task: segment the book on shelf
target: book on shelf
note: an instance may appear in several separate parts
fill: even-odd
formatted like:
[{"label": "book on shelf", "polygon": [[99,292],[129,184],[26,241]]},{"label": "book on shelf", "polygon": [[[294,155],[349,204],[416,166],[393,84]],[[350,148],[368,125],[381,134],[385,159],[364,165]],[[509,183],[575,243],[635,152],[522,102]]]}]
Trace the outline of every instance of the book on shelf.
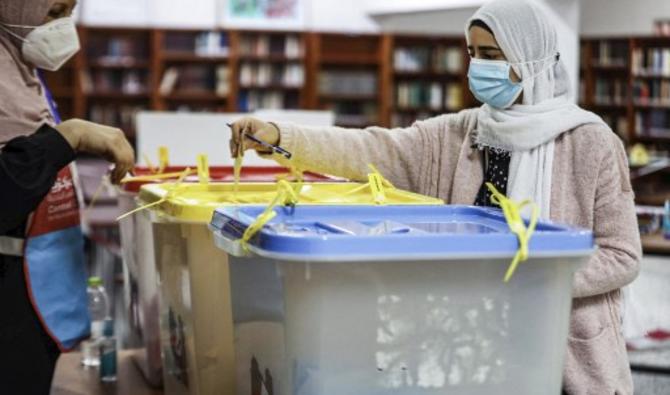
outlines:
[{"label": "book on shelf", "polygon": [[83,92],[89,94],[96,92],[99,93],[119,93],[131,95],[146,93],[148,90],[147,73],[145,71],[133,70],[96,70],[92,72],[88,70],[82,70],[80,73],[80,80]]},{"label": "book on shelf", "polygon": [[378,124],[377,104],[371,103],[363,103],[365,104],[346,102],[331,103],[330,108],[335,114],[335,123],[338,125],[352,127],[364,127]]},{"label": "book on shelf", "polygon": [[627,65],[628,61],[628,44],[625,42],[620,42],[600,41],[596,43],[596,47],[594,53],[593,63],[595,66],[618,67],[623,67]]},{"label": "book on shelf", "polygon": [[230,50],[230,46],[228,38],[228,34],[220,32],[206,32],[198,35],[195,39],[195,54],[205,57],[221,57],[229,55]]},{"label": "book on shelf", "polygon": [[620,79],[615,80],[599,78],[595,80],[595,88],[594,103],[601,105],[622,105],[626,103],[627,81]]},{"label": "book on shelf", "polygon": [[430,71],[430,49],[426,47],[418,47],[416,48],[396,48],[394,52],[394,67],[396,71],[411,72]]},{"label": "book on shelf", "polygon": [[148,61],[148,40],[141,36],[137,37],[127,36],[115,36],[111,37],[94,36],[89,39],[89,44],[87,50],[87,57],[97,64],[115,66],[117,65],[130,66]]},{"label": "book on shelf", "polygon": [[463,70],[464,57],[463,50],[459,47],[455,47],[439,47],[434,50],[433,61],[433,70],[438,72],[459,73]]},{"label": "book on shelf", "polygon": [[628,120],[626,115],[604,114],[600,116],[606,124],[623,140],[627,142],[628,140]]},{"label": "book on shelf", "polygon": [[285,35],[249,34],[242,36],[240,40],[240,53],[244,56],[262,57],[271,55],[276,56],[281,56],[293,59],[301,57],[303,52],[302,41],[299,36],[295,34]]},{"label": "book on shelf", "polygon": [[240,92],[238,100],[239,110],[243,112],[249,112],[264,109],[297,109],[299,105],[298,95],[296,94],[279,91],[263,91],[245,90]]},{"label": "book on shelf", "polygon": [[458,83],[447,83],[445,89],[445,108],[449,111],[454,111],[462,109],[464,105],[463,98],[463,91],[462,86]]},{"label": "book on shelf", "polygon": [[170,67],[165,70],[159,88],[159,93],[164,96],[169,94],[173,92],[176,86],[178,80],[179,74],[177,67]]},{"label": "book on shelf", "polygon": [[285,52],[285,56],[288,58],[298,58],[302,57],[302,46],[300,37],[296,35],[291,35],[286,37]]},{"label": "book on shelf", "polygon": [[191,64],[193,65],[175,66],[169,67],[164,73],[159,88],[159,93],[164,96],[172,93],[175,91],[205,93],[215,93],[217,96],[224,97],[228,95],[230,89],[228,65],[221,65],[214,67],[207,65]]},{"label": "book on shelf", "polygon": [[632,58],[632,71],[635,76],[651,76],[670,77],[670,48],[638,48],[633,51]]},{"label": "book on shelf", "polygon": [[394,52],[394,69],[399,72],[435,72],[458,73],[462,71],[463,67],[463,52],[460,47],[450,46],[439,46],[433,49],[426,47],[407,48],[405,47],[396,48]]},{"label": "book on shelf", "polygon": [[670,106],[670,80],[635,80],[633,86],[633,97],[636,105],[665,106]]},{"label": "book on shelf", "polygon": [[296,64],[283,65],[279,64],[269,64],[263,63],[259,64],[251,63],[243,63],[240,68],[240,75],[239,80],[242,87],[262,87],[270,85],[279,85],[287,87],[301,87],[304,83],[304,69],[302,65]]},{"label": "book on shelf", "polygon": [[93,122],[108,125],[114,126],[119,128],[128,134],[132,134],[135,129],[135,121],[137,113],[147,109],[146,106],[136,105],[93,104],[89,108],[88,115],[88,119]]},{"label": "book on shelf", "polygon": [[230,92],[230,84],[229,67],[221,65],[217,67],[216,72],[216,79],[217,79],[215,92],[217,96],[222,97],[226,97]]},{"label": "book on shelf", "polygon": [[422,111],[415,114],[417,115],[412,114],[394,113],[391,120],[391,126],[394,128],[404,127],[408,127],[412,125],[415,121],[425,120],[435,116],[434,114],[429,112]]},{"label": "book on shelf", "polygon": [[371,96],[377,94],[378,84],[376,72],[358,71],[322,71],[319,76],[319,93],[326,95],[340,95],[363,96]]},{"label": "book on shelf", "polygon": [[653,109],[649,111],[638,111],[635,115],[635,129],[638,136],[661,137],[666,138],[670,138],[670,111],[664,110]]},{"label": "book on shelf", "polygon": [[397,106],[400,108],[429,108],[435,110],[442,109],[443,88],[439,82],[428,83],[422,82],[402,82],[397,84]]}]

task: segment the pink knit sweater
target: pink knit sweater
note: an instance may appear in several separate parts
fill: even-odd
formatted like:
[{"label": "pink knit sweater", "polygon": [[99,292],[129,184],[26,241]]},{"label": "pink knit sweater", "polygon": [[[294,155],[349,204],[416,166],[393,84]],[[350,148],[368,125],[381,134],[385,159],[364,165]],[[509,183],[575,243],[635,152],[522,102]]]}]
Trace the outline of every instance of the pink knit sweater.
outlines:
[{"label": "pink knit sweater", "polygon": [[[556,140],[551,199],[551,220],[593,230],[599,248],[592,258],[574,277],[573,303],[567,354],[564,372],[564,390],[570,395],[633,394],[632,381],[621,326],[621,288],[633,281],[639,271],[641,248],[625,150],[617,136],[606,127],[594,124],[581,126],[563,134]],[[419,122],[408,128],[390,130],[376,127],[360,130],[331,127],[303,127],[290,124],[279,124],[282,146],[293,153],[292,166],[358,180],[366,180],[369,162],[376,165],[382,173],[399,188],[443,199],[450,204],[472,204],[483,181],[482,154],[472,146],[471,134],[476,127],[476,108]]]}]

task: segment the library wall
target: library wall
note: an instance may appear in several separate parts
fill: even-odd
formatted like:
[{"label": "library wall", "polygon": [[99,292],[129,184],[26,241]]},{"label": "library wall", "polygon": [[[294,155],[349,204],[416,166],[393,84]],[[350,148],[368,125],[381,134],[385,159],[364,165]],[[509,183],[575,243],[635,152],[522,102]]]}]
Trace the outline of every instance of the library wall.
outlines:
[{"label": "library wall", "polygon": [[[670,1],[666,0],[582,0],[581,32],[583,36],[613,36],[646,35],[652,34],[654,21],[660,19],[670,19]],[[635,12],[631,12],[631,7],[634,3]]]}]

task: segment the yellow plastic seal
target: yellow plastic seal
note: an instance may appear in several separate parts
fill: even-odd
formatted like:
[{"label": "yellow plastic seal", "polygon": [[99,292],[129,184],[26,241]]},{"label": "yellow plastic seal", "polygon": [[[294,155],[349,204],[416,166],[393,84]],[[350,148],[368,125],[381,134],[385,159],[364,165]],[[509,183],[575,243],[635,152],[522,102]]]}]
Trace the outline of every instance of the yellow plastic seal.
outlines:
[{"label": "yellow plastic seal", "polygon": [[298,193],[296,192],[291,184],[285,180],[280,180],[277,184],[277,193],[275,197],[268,206],[245,231],[241,240],[242,246],[246,252],[248,249],[248,242],[270,221],[276,216],[275,207],[282,205],[292,206],[298,203],[299,199]]},{"label": "yellow plastic seal", "polygon": [[[536,227],[539,215],[539,210],[536,204],[529,200],[518,203],[509,199],[497,190],[494,185],[490,183],[486,183],[487,188],[492,192],[491,201],[501,207],[509,228],[517,237],[519,241],[519,248],[507,270],[504,278],[504,282],[508,282],[513,275],[519,263],[527,260],[529,255],[529,243]],[[521,215],[521,210],[527,206],[532,206],[532,211],[531,218],[527,227]]]},{"label": "yellow plastic seal", "polygon": [[121,220],[130,216],[136,213],[152,207],[157,206],[169,200],[177,191],[186,177],[192,172],[190,168],[186,168],[181,174],[177,180],[172,186],[168,192],[163,198],[156,201],[143,206],[137,208],[133,210],[118,217],[116,221],[121,221]]},{"label": "yellow plastic seal", "polygon": [[210,180],[210,175],[208,159],[207,155],[203,154],[197,155],[197,170],[199,182],[202,184],[208,184]]},{"label": "yellow plastic seal", "polygon": [[158,150],[159,164],[159,165],[158,173],[163,173],[165,170],[169,165],[169,151],[167,147],[165,146],[160,146]]}]

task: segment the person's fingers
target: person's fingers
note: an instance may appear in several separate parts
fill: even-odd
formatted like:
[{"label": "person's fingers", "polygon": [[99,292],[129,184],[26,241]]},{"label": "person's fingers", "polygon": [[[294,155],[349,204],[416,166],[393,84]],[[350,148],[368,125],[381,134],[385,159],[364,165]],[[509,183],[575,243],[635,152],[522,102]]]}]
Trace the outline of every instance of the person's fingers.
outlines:
[{"label": "person's fingers", "polygon": [[243,137],[242,135],[245,128],[245,120],[244,118],[232,124],[231,128],[232,134],[230,145],[231,156],[235,158],[239,156],[243,151],[243,147],[240,146],[243,144]]},{"label": "person's fingers", "polygon": [[111,132],[111,137],[108,141],[109,146],[107,150],[110,162],[114,163],[114,169],[112,173],[111,179],[113,183],[117,184],[132,170],[134,163],[134,152],[122,131],[117,129]]}]

